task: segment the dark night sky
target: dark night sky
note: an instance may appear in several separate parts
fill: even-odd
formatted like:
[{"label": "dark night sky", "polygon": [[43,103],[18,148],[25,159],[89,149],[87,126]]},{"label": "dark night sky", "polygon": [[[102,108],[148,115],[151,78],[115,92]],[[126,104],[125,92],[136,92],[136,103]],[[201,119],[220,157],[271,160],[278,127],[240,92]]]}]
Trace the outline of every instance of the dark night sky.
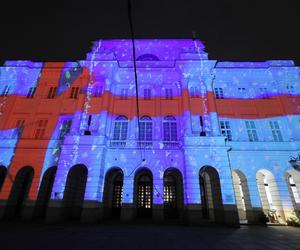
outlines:
[{"label": "dark night sky", "polygon": [[[300,9],[297,5],[298,1],[286,0],[282,1],[256,0],[228,0],[224,1],[208,0],[133,0],[133,14],[136,36],[140,38],[190,38],[193,30],[197,30],[197,35],[206,45],[206,50],[209,54],[210,59],[241,61],[262,61],[272,59],[295,59],[297,65],[300,65],[300,40],[299,17]],[[2,64],[7,59],[24,59],[38,61],[70,61],[85,59],[85,55],[89,50],[92,41],[102,38],[129,38],[129,29],[127,17],[127,0],[120,0],[92,1],[88,0],[58,1],[47,1],[31,2],[26,0],[18,2],[11,0],[0,8],[1,34],[0,59]]]}]

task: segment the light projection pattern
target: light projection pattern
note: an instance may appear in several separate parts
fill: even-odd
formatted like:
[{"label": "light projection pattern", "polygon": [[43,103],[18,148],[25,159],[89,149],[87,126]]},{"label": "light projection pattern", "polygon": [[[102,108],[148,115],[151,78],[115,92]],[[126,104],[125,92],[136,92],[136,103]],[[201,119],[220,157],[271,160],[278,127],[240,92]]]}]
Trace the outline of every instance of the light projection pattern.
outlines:
[{"label": "light projection pattern", "polygon": [[[137,40],[137,69],[140,92],[139,100],[143,113],[152,119],[153,135],[150,148],[143,148],[146,161],[142,161],[137,139],[137,119],[134,105],[135,95],[131,42],[127,40],[105,40],[95,42],[92,52],[88,53],[86,61],[64,63],[57,83],[58,95],[61,99],[83,75],[88,78],[86,84],[80,86],[79,99],[85,101],[71,113],[59,115],[47,147],[42,173],[55,164],[58,168],[52,193],[52,199],[62,198],[69,169],[75,164],[84,164],[88,169],[88,176],[85,194],[85,199],[102,201],[105,175],[109,169],[116,166],[121,168],[124,174],[123,203],[132,203],[135,172],[144,166],[153,173],[153,204],[163,204],[163,173],[169,167],[177,168],[182,174],[184,181],[184,204],[200,204],[199,170],[204,166],[213,166],[219,172],[223,204],[235,204],[231,175],[232,169],[240,169],[248,179],[251,203],[253,207],[261,207],[255,176],[259,169],[266,168],[273,172],[278,184],[283,183],[282,175],[289,169],[286,159],[299,147],[300,136],[299,131],[299,97],[300,89],[299,68],[294,66],[293,61],[268,61],[260,63],[244,62],[238,63],[209,61],[203,45],[199,40]],[[43,63],[20,62],[8,62],[1,70],[0,91],[7,85],[11,86],[8,98],[13,95],[26,96],[31,86],[37,86],[42,73]],[[128,129],[124,147],[114,147],[112,143],[114,122],[118,115],[125,115],[128,119]],[[166,115],[175,116],[177,127],[177,140],[171,144],[164,141],[163,123]],[[233,141],[226,140],[221,136],[219,121],[229,121]],[[246,121],[254,121],[258,141],[250,141]],[[275,140],[269,122],[278,122],[283,141]],[[71,131],[62,138],[57,139],[63,127],[64,120],[72,119]],[[10,165],[14,150],[1,154],[1,160],[5,166]],[[147,105],[143,94],[143,89],[150,89],[151,97]],[[10,138],[13,129],[1,129],[1,135]],[[281,157],[272,160],[272,152],[281,152]],[[215,99],[216,89],[222,89],[222,97]],[[285,197],[288,196],[288,190],[283,188],[278,191]],[[15,149],[18,138],[10,142],[9,147]],[[160,113],[150,106],[159,102]],[[254,152],[256,156],[249,159],[248,151]],[[282,206],[291,206],[287,198]],[[199,136],[201,131],[206,131],[206,136]],[[84,134],[87,129],[92,134],[88,136]],[[125,90],[127,96],[122,96]]]}]

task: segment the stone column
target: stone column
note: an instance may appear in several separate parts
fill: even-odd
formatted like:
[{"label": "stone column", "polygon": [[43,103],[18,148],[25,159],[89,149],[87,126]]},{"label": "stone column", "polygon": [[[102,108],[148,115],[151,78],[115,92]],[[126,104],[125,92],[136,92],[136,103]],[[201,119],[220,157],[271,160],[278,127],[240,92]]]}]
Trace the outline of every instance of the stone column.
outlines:
[{"label": "stone column", "polygon": [[123,185],[123,196],[121,212],[121,218],[120,216],[121,221],[126,222],[134,220],[136,216],[136,206],[134,203],[134,176],[132,175],[130,176],[124,176]]}]

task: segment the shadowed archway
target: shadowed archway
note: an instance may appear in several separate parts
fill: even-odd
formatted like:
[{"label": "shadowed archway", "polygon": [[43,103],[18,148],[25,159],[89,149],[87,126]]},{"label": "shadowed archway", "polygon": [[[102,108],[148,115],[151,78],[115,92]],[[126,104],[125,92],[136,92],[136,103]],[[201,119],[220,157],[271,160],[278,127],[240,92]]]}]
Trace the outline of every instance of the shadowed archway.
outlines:
[{"label": "shadowed archway", "polygon": [[44,174],[39,188],[39,191],[36,203],[35,212],[35,218],[45,218],[47,209],[51,194],[57,168],[58,167],[54,166],[47,169]]},{"label": "shadowed archway", "polygon": [[244,223],[249,221],[250,219],[251,221],[250,213],[251,209],[252,209],[248,184],[246,176],[239,170],[236,169],[232,171],[233,183],[234,190],[237,204],[238,214],[240,222]]},{"label": "shadowed archway", "polygon": [[222,202],[222,198],[220,180],[219,175],[216,169],[210,166],[205,166],[200,169],[199,175],[200,179],[201,205],[202,203],[202,215],[204,219],[208,219],[212,221],[219,222],[224,222],[224,211]]},{"label": "shadowed archway", "polygon": [[173,219],[180,218],[182,214],[181,213],[183,209],[183,189],[182,176],[181,172],[177,169],[173,168],[168,168],[164,173],[164,215],[165,219]]},{"label": "shadowed archway", "polygon": [[11,218],[16,217],[18,218],[22,216],[22,214],[29,192],[34,174],[34,169],[30,166],[25,166],[19,170],[14,179],[12,188],[8,199],[5,217],[7,218]]},{"label": "shadowed archway", "polygon": [[134,197],[137,210],[137,218],[150,218],[152,217],[153,195],[153,176],[150,170],[146,168],[142,168],[137,171],[135,175],[134,181],[135,181],[135,193]]},{"label": "shadowed archway", "polygon": [[87,167],[81,164],[72,167],[69,171],[67,178],[64,194],[63,198],[64,212],[64,218],[66,219],[75,220],[80,219],[82,211],[85,191],[88,173],[88,171]]},{"label": "shadowed archway", "polygon": [[4,183],[7,172],[7,168],[5,166],[1,165],[0,168],[0,193],[2,188],[2,187]]},{"label": "shadowed archway", "polygon": [[123,176],[124,178],[123,171],[119,168],[112,168],[107,172],[105,177],[104,192],[103,200],[104,210],[104,214],[105,218],[120,218],[121,209],[122,205],[123,183]]}]

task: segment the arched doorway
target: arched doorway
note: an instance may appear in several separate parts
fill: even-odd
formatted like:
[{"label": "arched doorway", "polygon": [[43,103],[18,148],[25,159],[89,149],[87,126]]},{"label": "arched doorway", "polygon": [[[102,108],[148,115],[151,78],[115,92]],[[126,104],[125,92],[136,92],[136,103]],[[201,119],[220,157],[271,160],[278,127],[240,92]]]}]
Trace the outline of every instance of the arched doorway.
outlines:
[{"label": "arched doorway", "polygon": [[7,173],[7,169],[6,167],[1,165],[0,168],[0,192],[4,183],[5,178]]},{"label": "arched doorway", "polygon": [[54,166],[46,170],[44,174],[41,182],[37,199],[36,204],[35,213],[35,217],[38,218],[45,218],[48,205],[50,198],[53,185],[57,168],[58,167]]},{"label": "arched doorway", "polygon": [[151,171],[147,169],[140,169],[135,176],[135,196],[137,211],[137,217],[140,218],[151,218],[152,216],[153,193],[153,179]]},{"label": "arched doorway", "polygon": [[233,185],[237,204],[238,214],[240,222],[245,223],[247,223],[250,218],[249,217],[249,211],[251,211],[251,202],[250,197],[247,180],[245,175],[239,170],[233,170],[232,173],[233,181]]},{"label": "arched doorway", "polygon": [[83,205],[85,190],[87,180],[88,170],[85,165],[74,165],[69,171],[67,178],[64,194],[63,198],[64,208],[65,213],[64,215],[66,219],[80,219]]},{"label": "arched doorway", "polygon": [[262,169],[257,172],[256,177],[262,208],[264,212],[269,218],[270,222],[276,223],[279,222],[283,222],[284,220],[285,219],[281,220],[280,218],[284,218],[284,216],[280,197],[275,179],[272,173],[266,169]]},{"label": "arched doorway", "polygon": [[179,170],[172,168],[165,170],[164,177],[164,216],[166,219],[170,219],[179,218],[180,216],[180,212],[183,208],[183,195],[182,180],[182,176]]},{"label": "arched doorway", "polygon": [[8,218],[17,217],[21,217],[24,206],[26,202],[27,198],[31,185],[34,174],[34,171],[32,167],[28,166],[27,166],[20,169],[15,177],[11,191],[8,200],[6,214]]},{"label": "arched doorway", "polygon": [[300,172],[294,169],[292,169],[287,171],[286,178],[287,183],[289,192],[293,205],[295,212],[299,217],[300,215]]},{"label": "arched doorway", "polygon": [[122,205],[123,185],[123,173],[121,169],[117,168],[114,168],[107,172],[105,179],[104,193],[104,197],[103,199],[104,201],[105,217],[110,218],[120,218],[121,209]]},{"label": "arched doorway", "polygon": [[224,218],[224,212],[223,208],[222,199],[221,189],[219,175],[216,169],[210,166],[205,166],[200,169],[199,178],[200,176],[200,191],[201,195],[202,213],[203,218],[206,219],[217,222],[223,222]]}]

